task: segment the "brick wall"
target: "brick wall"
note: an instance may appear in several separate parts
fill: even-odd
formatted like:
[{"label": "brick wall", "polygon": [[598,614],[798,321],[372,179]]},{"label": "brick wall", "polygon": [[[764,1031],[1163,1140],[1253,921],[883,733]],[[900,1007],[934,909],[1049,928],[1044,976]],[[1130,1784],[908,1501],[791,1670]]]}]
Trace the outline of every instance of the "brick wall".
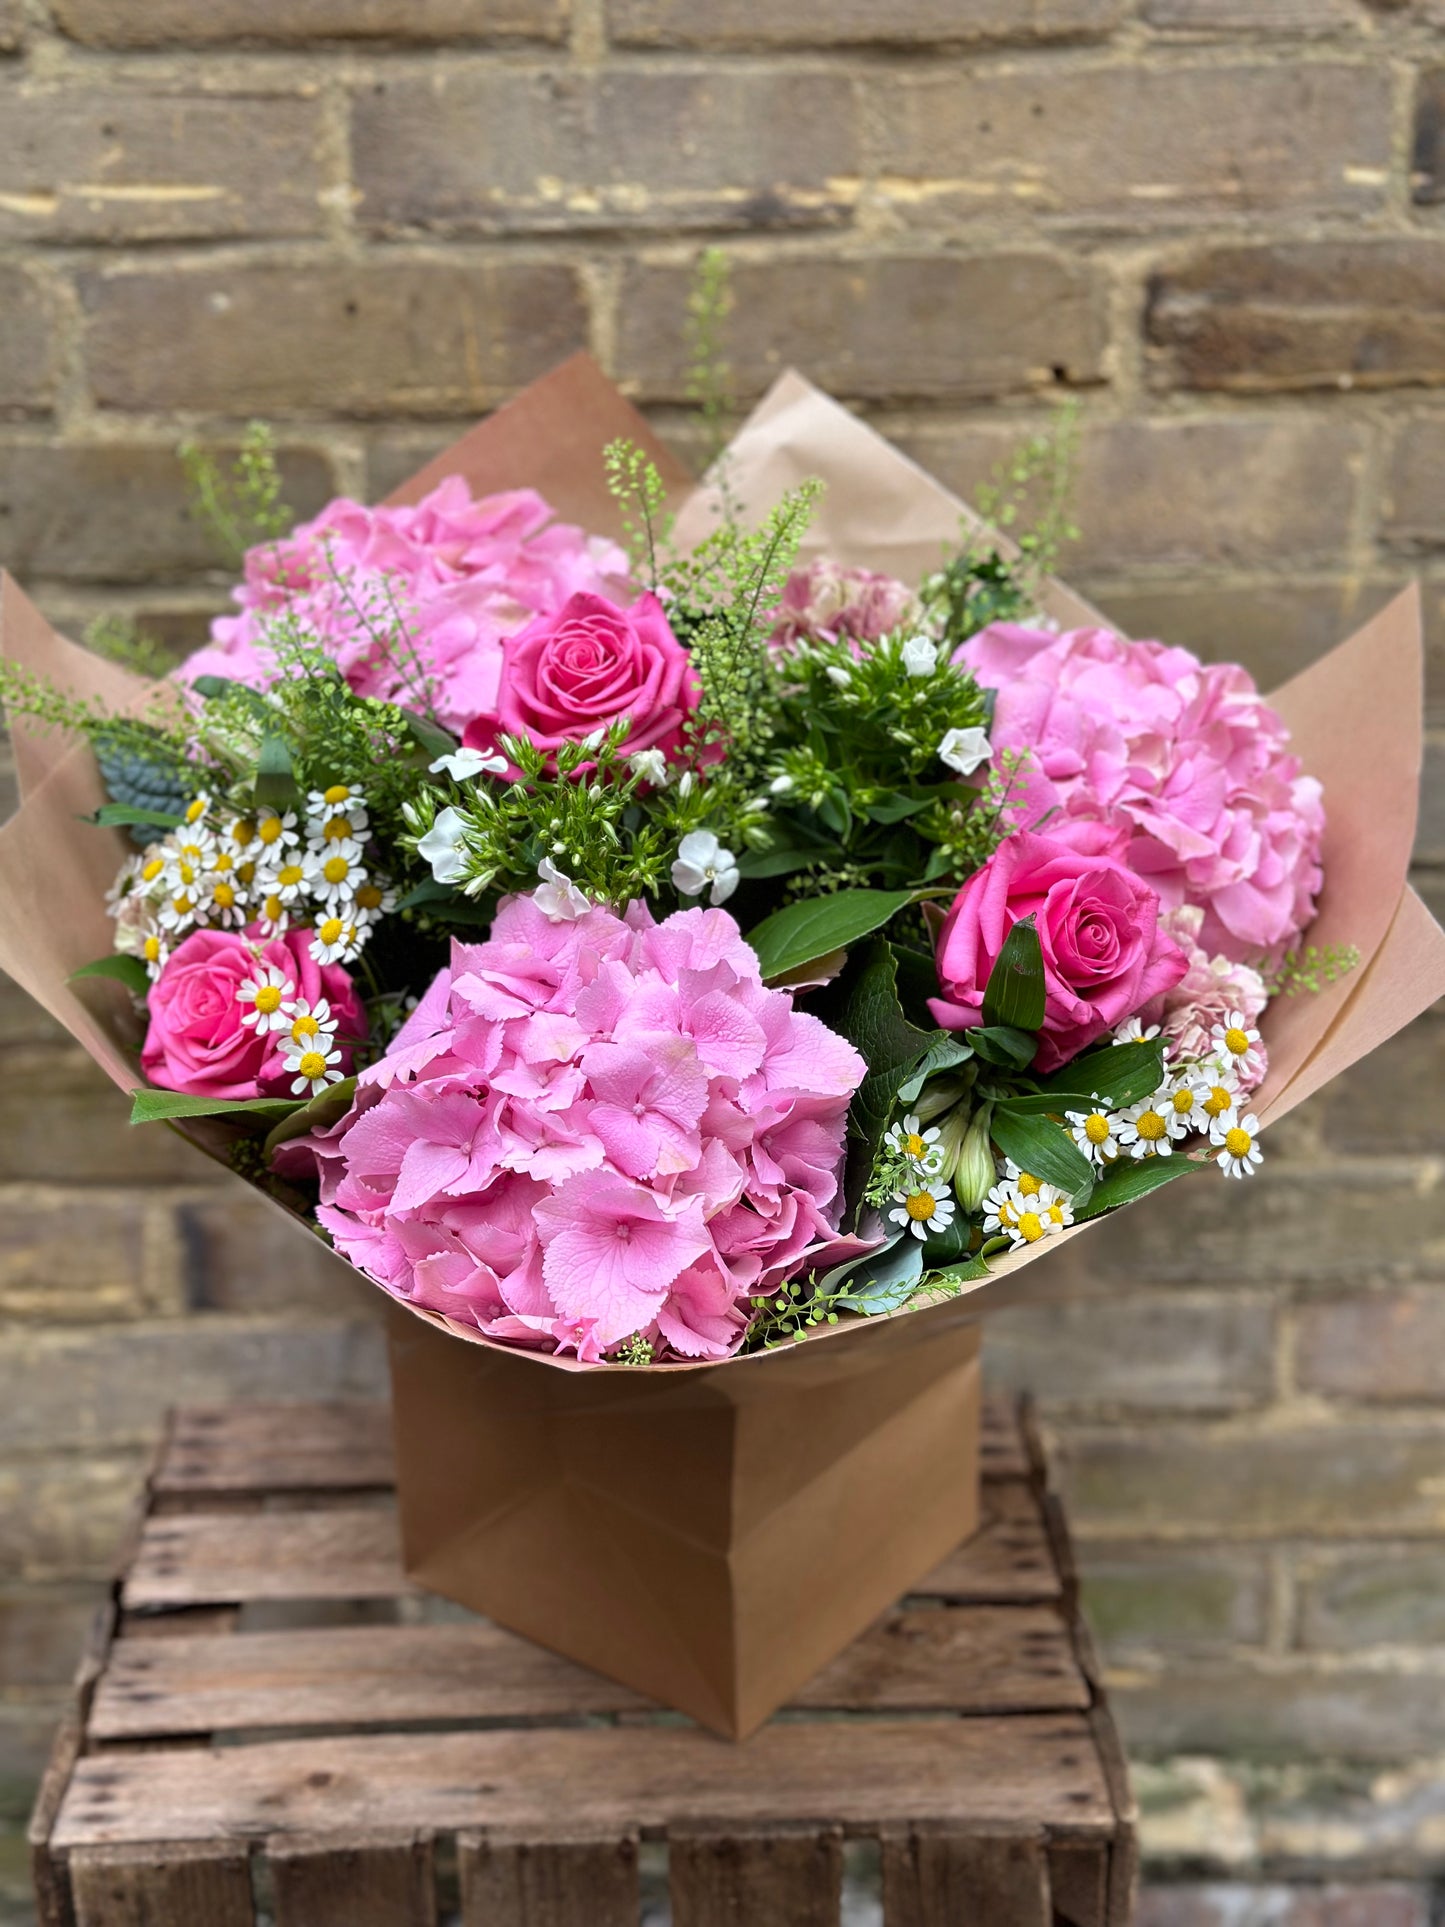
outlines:
[{"label": "brick wall", "polygon": [[[196,640],[225,589],[171,452],[183,431],[225,442],[255,413],[278,425],[295,503],[384,490],[516,386],[583,343],[688,447],[680,326],[695,247],[720,238],[735,263],[730,356],[747,397],[794,360],[965,492],[1066,392],[1082,400],[1081,544],[1065,571],[1126,627],[1246,661],[1270,684],[1336,640],[1414,572],[1426,587],[1435,722],[1445,728],[1445,3],[1413,0],[513,0],[0,0],[0,557],[73,629],[99,609],[134,608],[177,650]],[[1230,1876],[1393,1878],[1371,1896],[1268,1890],[1259,1920],[1418,1924],[1445,1817],[1445,1690],[1445,1198],[1440,1091],[1445,1022],[1426,1018],[1278,1131],[1266,1181],[1146,1206],[1084,1242],[1067,1305],[1022,1304],[991,1330],[994,1370],[1039,1389],[1059,1442],[1122,1713],[1140,1763],[1155,1865]],[[159,1410],[172,1398],[378,1389],[375,1299],[273,1232],[245,1195],[164,1134],[130,1134],[89,1068],[12,992],[0,993],[0,1672],[0,1773],[19,1802]],[[1433,739],[1419,877],[1440,906],[1445,885],[1445,735]],[[1243,1919],[1229,1885],[1157,1897],[1155,1924]]]}]

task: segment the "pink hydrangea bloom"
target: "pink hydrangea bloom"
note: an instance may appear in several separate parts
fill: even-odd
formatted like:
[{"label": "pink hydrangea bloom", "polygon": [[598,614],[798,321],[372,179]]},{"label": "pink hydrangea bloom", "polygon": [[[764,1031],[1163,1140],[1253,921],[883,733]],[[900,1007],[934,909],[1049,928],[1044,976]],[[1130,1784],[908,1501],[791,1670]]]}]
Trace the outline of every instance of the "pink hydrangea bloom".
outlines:
[{"label": "pink hydrangea bloom", "polygon": [[[472,499],[462,478],[452,475],[414,506],[367,506],[340,498],[280,542],[251,549],[236,597],[242,613],[214,621],[209,645],[191,656],[175,673],[185,683],[207,673],[265,688],[276,676],[267,628],[277,615],[288,612],[334,657],[357,693],[415,704],[419,695],[417,664],[431,684],[431,701],[441,722],[459,733],[471,717],[495,707],[501,678],[503,640],[535,617],[558,609],[577,593],[606,593],[626,578],[626,558],[616,545],[554,520],[550,505],[532,489]],[[408,626],[416,662],[403,661],[386,643],[386,626],[399,616]]]},{"label": "pink hydrangea bloom", "polygon": [[869,1248],[837,1234],[847,1107],[867,1068],[852,1047],[780,991],[762,986],[756,955],[726,911],[691,908],[657,923],[640,903],[621,918],[602,906],[556,922],[529,896],[505,900],[485,943],[453,945],[452,957],[379,1063],[361,1074],[354,1104],[337,1125],[281,1149],[278,1170],[319,1181],[319,1217],[342,1254],[395,1295],[473,1325],[488,1336],[596,1362],[639,1333],[665,1358],[722,1358],[737,1349],[750,1321],[749,1300],[798,1272]]},{"label": "pink hydrangea bloom", "polygon": [[956,655],[982,684],[999,692],[990,737],[995,748],[1029,752],[1015,815],[1022,827],[1034,826],[1050,810],[1127,828],[1129,866],[1153,886],[1166,909],[1194,903],[1205,912],[1199,940],[1206,951],[1242,962],[1277,955],[1311,922],[1321,881],[1320,850],[1324,821],[1320,787],[1287,751],[1288,733],[1244,669],[1234,664],[1202,665],[1190,652],[1149,641],[1131,642],[1103,628],[1056,633],[997,623],[975,635]]},{"label": "pink hydrangea bloom", "polygon": [[[1187,972],[1173,987],[1147,1005],[1141,1015],[1147,1025],[1159,1024],[1170,1060],[1186,1062],[1204,1057],[1211,1049],[1215,1028],[1229,1022],[1232,1013],[1241,1013],[1252,1027],[1268,1003],[1267,987],[1260,973],[1250,966],[1219,955],[1211,956],[1199,943],[1205,915],[1199,906],[1185,905],[1165,914],[1160,924],[1187,958]],[[1243,1089],[1250,1090],[1262,1082],[1267,1070],[1267,1056],[1262,1042],[1250,1054],[1249,1069],[1239,1078]]]},{"label": "pink hydrangea bloom", "polygon": [[774,644],[785,648],[807,640],[833,642],[844,636],[855,642],[873,641],[921,618],[921,608],[914,593],[901,581],[873,570],[844,568],[825,558],[790,573],[784,588],[772,637]]}]

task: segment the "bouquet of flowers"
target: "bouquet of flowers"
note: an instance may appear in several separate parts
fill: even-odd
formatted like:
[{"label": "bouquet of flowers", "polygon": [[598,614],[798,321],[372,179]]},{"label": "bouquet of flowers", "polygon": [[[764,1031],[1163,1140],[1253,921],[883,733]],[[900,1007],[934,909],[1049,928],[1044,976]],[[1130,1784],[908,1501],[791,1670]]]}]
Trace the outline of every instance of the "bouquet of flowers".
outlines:
[{"label": "bouquet of flowers", "polygon": [[[13,824],[0,863],[51,862],[63,836],[70,894],[104,895],[114,934],[102,954],[64,960],[82,995],[55,984],[56,949],[9,921],[2,960],[64,1013],[134,1096],[134,1118],[187,1128],[401,1303],[451,1334],[582,1371],[668,1372],[784,1348],[963,1298],[1100,1216],[1186,1176],[1241,1181],[1260,1167],[1262,1126],[1331,1069],[1328,1047],[1358,986],[1362,1049],[1414,1012],[1440,981],[1439,933],[1401,904],[1410,757],[1360,778],[1346,838],[1303,748],[1340,724],[1332,689],[1300,706],[1295,734],[1242,668],[1117,634],[1048,579],[1057,515],[1020,546],[983,527],[924,479],[857,424],[790,377],[675,521],[675,474],[639,432],[591,450],[608,488],[580,527],[534,487],[479,488],[466,460],[379,508],[344,500],[284,533],[254,459],[240,480],[270,517],[209,644],[162,684],[80,688],[55,649],[28,649],[10,584],[0,690],[56,800],[100,779],[88,831],[58,817],[24,857]],[[1389,824],[1369,890],[1335,891],[1334,850],[1356,841],[1360,787]],[[1406,995],[1381,967],[1402,914],[1413,944]],[[79,732],[94,755],[62,759],[33,726]],[[130,842],[112,876],[72,850]]]}]

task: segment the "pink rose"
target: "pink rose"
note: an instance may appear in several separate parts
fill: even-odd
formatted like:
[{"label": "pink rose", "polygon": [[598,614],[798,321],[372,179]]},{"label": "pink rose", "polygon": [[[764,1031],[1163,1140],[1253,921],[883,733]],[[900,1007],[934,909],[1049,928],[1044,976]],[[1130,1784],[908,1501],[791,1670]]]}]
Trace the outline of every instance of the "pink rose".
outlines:
[{"label": "pink rose", "polygon": [[963,887],[948,914],[936,945],[936,963],[943,996],[929,1001],[936,1020],[947,1029],[965,1029],[979,1025],[988,977],[1015,922],[1034,915],[1044,963],[1046,1005],[1035,1068],[1043,1073],[1057,1068],[1180,980],[1188,966],[1184,954],[1160,927],[1157,892],[1131,874],[1121,859],[1126,839],[1098,824],[1068,820],[1047,834],[1020,832],[1008,837]]},{"label": "pink rose", "polygon": [[343,1070],[351,1071],[351,1045],[367,1035],[365,1009],[348,973],[338,965],[320,966],[309,956],[310,930],[295,930],[265,943],[235,931],[201,929],[188,936],[170,956],[149,995],[150,1022],[142,1053],[142,1067],[150,1084],[180,1092],[223,1099],[245,1099],[263,1095],[289,1095],[292,1075],[285,1070],[275,1033],[260,1036],[241,1020],[252,1007],[238,1000],[239,986],[265,965],[275,966],[294,985],[294,995],[312,1003],[325,998],[337,1023]]},{"label": "pink rose", "polygon": [[909,623],[915,626],[922,620],[922,609],[914,592],[896,578],[866,569],[846,569],[827,559],[820,559],[789,574],[777,611],[772,642],[785,650],[805,640],[833,642],[844,636],[853,642],[874,641]]},{"label": "pink rose", "polygon": [[553,615],[540,615],[506,641],[496,713],[477,716],[466,728],[464,740],[468,747],[491,748],[502,733],[520,736],[551,752],[623,717],[631,719],[627,753],[653,747],[676,751],[684,718],[696,707],[698,693],[687,653],[673,634],[657,597],[645,592],[626,610],[593,593],[576,593]]}]

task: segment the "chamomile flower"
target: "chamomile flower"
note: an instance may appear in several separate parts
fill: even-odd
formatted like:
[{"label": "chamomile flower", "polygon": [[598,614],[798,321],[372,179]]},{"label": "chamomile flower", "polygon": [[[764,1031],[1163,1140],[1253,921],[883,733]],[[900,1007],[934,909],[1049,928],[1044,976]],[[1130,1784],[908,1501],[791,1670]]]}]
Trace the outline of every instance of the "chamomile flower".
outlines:
[{"label": "chamomile flower", "polygon": [[1052,1186],[1044,1184],[1031,1194],[1018,1197],[1013,1205],[1010,1222],[1002,1222],[1001,1226],[1015,1248],[1030,1246],[1055,1233],[1072,1221],[1072,1208],[1065,1195]]},{"label": "chamomile flower", "polygon": [[182,887],[169,894],[161,901],[157,912],[158,922],[164,930],[178,935],[196,922],[199,908],[197,896],[189,889]]},{"label": "chamomile flower", "polygon": [[1146,1041],[1151,1041],[1160,1035],[1160,1026],[1157,1024],[1145,1027],[1139,1017],[1135,1016],[1126,1020],[1113,1031],[1111,1040],[1113,1044],[1121,1045]]},{"label": "chamomile flower", "polygon": [[1005,1175],[1012,1184],[1020,1198],[1027,1198],[1037,1196],[1041,1189],[1041,1179],[1024,1170],[1013,1160],[1009,1158],[1005,1160]]},{"label": "chamomile flower", "polygon": [[1216,1064],[1230,1068],[1240,1082],[1256,1082],[1264,1075],[1265,1063],[1259,1029],[1251,1026],[1242,1012],[1234,1010],[1227,1013],[1224,1022],[1215,1026],[1210,1038],[1213,1060]]},{"label": "chamomile flower", "polygon": [[1217,1162],[1226,1176],[1240,1179],[1253,1174],[1263,1159],[1259,1144],[1260,1127],[1257,1117],[1251,1113],[1241,1117],[1237,1111],[1231,1109],[1215,1120],[1210,1131],[1210,1142],[1217,1150]]},{"label": "chamomile flower", "polygon": [[292,1094],[317,1096],[330,1085],[342,1080],[341,1051],[319,1047],[299,1047],[285,1052],[283,1059],[284,1068],[293,1075]]},{"label": "chamomile flower", "polygon": [[942,1167],[942,1150],[935,1148],[941,1135],[940,1126],[923,1129],[917,1115],[909,1115],[888,1130],[885,1141],[888,1147],[897,1155],[908,1158],[924,1173],[934,1174]]},{"label": "chamomile flower", "polygon": [[114,916],[123,900],[133,894],[141,881],[146,859],[137,853],[126,858],[106,894],[104,900],[109,913]]},{"label": "chamomile flower", "polygon": [[335,1039],[338,1024],[326,999],[319,999],[313,1004],[303,998],[287,1000],[281,1008],[287,1023],[290,1045],[282,1045],[282,1049],[311,1050],[328,1050]]},{"label": "chamomile flower", "polygon": [[307,858],[308,881],[315,896],[334,912],[349,908],[357,888],[367,880],[360,843],[351,838],[326,844]]},{"label": "chamomile flower", "polygon": [[197,796],[187,805],[183,815],[184,823],[190,827],[201,823],[210,809],[211,801],[209,794],[203,792]]},{"label": "chamomile flower", "polygon": [[153,982],[158,979],[170,954],[170,947],[163,932],[158,929],[153,929],[142,936],[138,953],[146,966],[149,978]]},{"label": "chamomile flower", "polygon": [[292,904],[308,893],[308,861],[294,850],[287,853],[279,864],[260,873],[256,886],[257,896],[263,898],[273,896],[283,905]]},{"label": "chamomile flower", "polygon": [[237,990],[236,1002],[252,1006],[241,1018],[243,1026],[254,1027],[258,1035],[286,1030],[288,1021],[283,1006],[295,993],[295,983],[278,967],[271,965],[259,965],[249,978],[242,981]]},{"label": "chamomile flower", "polygon": [[1119,1133],[1120,1115],[1107,1108],[1105,1101],[1096,1092],[1091,1095],[1091,1107],[1086,1110],[1074,1110],[1064,1113],[1073,1140],[1086,1157],[1099,1166],[1105,1166],[1120,1155]]},{"label": "chamomile flower", "polygon": [[333,913],[319,921],[315,927],[309,953],[313,960],[322,965],[338,962],[349,962],[359,954],[364,942],[364,932],[353,920]]},{"label": "chamomile flower", "polygon": [[953,1220],[957,1207],[947,1185],[940,1182],[921,1180],[916,1186],[892,1193],[897,1208],[887,1213],[889,1220],[904,1227],[920,1240],[931,1234],[937,1234],[947,1229]]},{"label": "chamomile flower", "polygon": [[140,860],[139,882],[148,889],[162,885],[169,859],[165,845],[152,845]]},{"label": "chamomile flower", "polygon": [[336,784],[326,788],[309,792],[306,801],[309,835],[323,839],[327,823],[335,816],[365,815],[366,807],[365,797],[358,787],[345,784]]},{"label": "chamomile flower", "polygon": [[396,889],[388,882],[373,875],[358,885],[353,894],[351,908],[353,915],[358,922],[372,923],[395,909],[398,898]]},{"label": "chamomile flower", "polygon": [[251,817],[237,816],[226,823],[221,833],[221,844],[242,856],[247,851],[255,851],[258,842],[256,821]]},{"label": "chamomile flower", "polygon": [[279,813],[272,809],[263,809],[258,812],[255,827],[257,841],[263,860],[273,864],[280,860],[284,853],[299,847],[300,840],[297,829],[297,819],[293,810]]},{"label": "chamomile flower", "polygon": [[1169,1107],[1186,1132],[1207,1129],[1208,1120],[1203,1110],[1197,1081],[1191,1071],[1171,1078],[1157,1095],[1158,1100]]},{"label": "chamomile flower", "polygon": [[[369,818],[364,797],[353,789],[347,796],[335,802],[310,811],[307,821],[307,837],[313,848],[323,847],[349,840],[364,839],[369,828]],[[332,796],[333,790],[323,792],[325,797]],[[346,789],[339,784],[335,789]]]},{"label": "chamomile flower", "polygon": [[240,890],[228,875],[213,872],[202,878],[196,892],[198,917],[209,927],[225,928],[243,925],[248,919],[249,912],[244,891]]},{"label": "chamomile flower", "polygon": [[1194,1073],[1194,1088],[1201,1128],[1211,1127],[1221,1117],[1235,1108],[1239,1094],[1236,1081],[1231,1070],[1211,1067],[1197,1067]]},{"label": "chamomile flower", "polygon": [[270,938],[282,935],[289,927],[291,919],[286,900],[274,891],[269,891],[260,898],[255,910],[255,918],[264,936]]},{"label": "chamomile flower", "polygon": [[995,1185],[985,1197],[983,1227],[985,1233],[1006,1233],[1011,1234],[1018,1221],[1021,1202],[1015,1183],[1005,1180]]},{"label": "chamomile flower", "polygon": [[1174,1143],[1185,1134],[1185,1121],[1176,1113],[1166,1086],[1152,1096],[1130,1107],[1123,1113],[1118,1132],[1120,1142],[1136,1160],[1152,1155],[1170,1155]]}]

